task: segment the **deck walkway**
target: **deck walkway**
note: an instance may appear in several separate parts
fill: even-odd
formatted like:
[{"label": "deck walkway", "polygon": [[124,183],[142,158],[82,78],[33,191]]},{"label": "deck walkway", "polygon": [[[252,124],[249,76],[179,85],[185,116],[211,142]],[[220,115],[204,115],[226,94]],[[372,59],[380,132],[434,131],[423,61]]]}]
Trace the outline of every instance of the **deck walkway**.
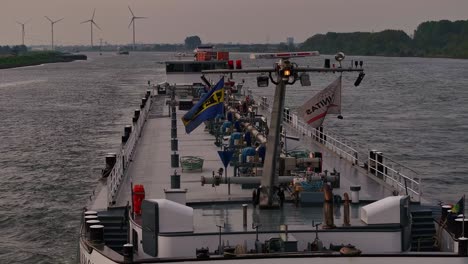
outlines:
[{"label": "deck walkway", "polygon": [[[164,189],[170,189],[170,176],[175,171],[171,167],[170,130],[171,120],[168,114],[168,108],[159,102],[155,103],[149,118],[144,128],[134,156],[118,195],[116,206],[126,205],[130,198],[130,183],[144,185],[146,193],[146,198],[164,198]],[[181,189],[187,189],[187,201],[191,202],[202,201],[251,200],[252,190],[242,190],[239,185],[231,184],[231,195],[228,196],[228,185],[213,186],[209,185],[201,186],[200,180],[201,176],[211,177],[213,171],[216,171],[223,166],[216,151],[221,150],[214,145],[214,137],[204,130],[203,124],[190,134],[186,134],[180,118],[186,111],[177,111],[177,132],[179,143],[179,156],[198,156],[204,159],[203,171],[182,172],[180,167],[176,169],[181,176]],[[360,196],[362,200],[376,200],[391,195],[391,191],[385,188],[375,180],[369,177],[366,170],[354,165],[317,143],[308,143],[310,150],[315,151],[321,151],[323,155],[323,169],[331,171],[335,169],[341,173],[341,185],[339,189],[334,189],[335,194],[342,194],[349,191],[351,185],[362,185]],[[228,167],[228,176],[232,176],[233,171],[232,167]],[[293,149],[295,142],[288,142],[288,148]]]}]

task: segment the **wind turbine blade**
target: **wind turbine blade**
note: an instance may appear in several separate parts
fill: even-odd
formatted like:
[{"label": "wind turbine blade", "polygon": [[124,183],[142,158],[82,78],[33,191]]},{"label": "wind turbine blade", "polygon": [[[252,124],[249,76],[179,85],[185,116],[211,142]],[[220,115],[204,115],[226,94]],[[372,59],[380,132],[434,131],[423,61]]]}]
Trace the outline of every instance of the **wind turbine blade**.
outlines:
[{"label": "wind turbine blade", "polygon": [[83,24],[88,22],[92,22],[92,20],[87,20],[82,22],[79,24]]},{"label": "wind turbine blade", "polygon": [[18,24],[23,25],[25,24],[17,21],[15,22]]},{"label": "wind turbine blade", "polygon": [[63,20],[65,18],[61,18],[61,19],[55,21],[54,23],[57,23]]},{"label": "wind turbine blade", "polygon": [[95,19],[94,18],[96,9],[94,9],[93,14],[91,20]]},{"label": "wind turbine blade", "polygon": [[132,15],[132,17],[136,17],[135,16],[130,7],[129,5],[128,8]]},{"label": "wind turbine blade", "polygon": [[54,22],[47,16],[44,17],[52,23]]},{"label": "wind turbine blade", "polygon": [[146,19],[148,17],[133,17],[136,19]]},{"label": "wind turbine blade", "polygon": [[91,21],[92,25],[93,23],[95,27],[96,26],[99,30],[103,30],[93,21]]},{"label": "wind turbine blade", "polygon": [[130,22],[128,27],[129,29],[132,24],[133,22],[134,24],[134,19],[136,18],[133,17]]}]

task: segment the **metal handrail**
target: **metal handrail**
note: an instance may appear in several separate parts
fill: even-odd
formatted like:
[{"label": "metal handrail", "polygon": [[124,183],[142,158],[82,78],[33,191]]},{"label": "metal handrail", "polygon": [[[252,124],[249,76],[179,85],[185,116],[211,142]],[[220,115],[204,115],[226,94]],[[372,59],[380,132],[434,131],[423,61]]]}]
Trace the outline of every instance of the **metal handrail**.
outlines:
[{"label": "metal handrail", "polygon": [[[335,132],[328,131],[324,132],[312,127],[300,120],[296,114],[286,110],[283,113],[283,125],[291,131],[287,131],[300,138],[305,142],[311,144],[313,140],[323,145],[341,157],[345,158],[354,164],[361,164],[367,167],[369,174],[374,174],[370,172],[380,172],[376,176],[382,177],[385,183],[396,189],[400,193],[407,190],[411,193],[410,197],[419,202],[422,194],[421,185],[421,179],[417,172],[385,156],[382,163],[370,158],[370,152],[366,147],[362,148],[358,143],[349,140]],[[259,103],[258,111],[264,114],[273,112],[266,97],[262,97],[253,94],[251,90],[246,91],[250,97]]]},{"label": "metal handrail", "polygon": [[[399,194],[402,193],[408,192],[411,198],[419,202],[422,194],[421,185],[421,179],[414,170],[409,169],[403,173],[402,171],[392,167],[392,163],[395,164],[393,160],[388,160],[384,156],[382,162],[378,161],[378,159],[373,159],[369,157],[368,173],[373,175],[381,179],[388,184],[395,188]],[[407,167],[402,166],[403,170]],[[399,165],[401,164],[395,163]],[[414,176],[407,176],[412,175]]]},{"label": "metal handrail", "polygon": [[[116,163],[113,167],[107,179],[107,200],[109,205],[113,205],[115,202],[115,198],[118,191],[120,187],[123,177],[128,166],[131,161],[134,154],[135,148],[141,135],[142,129],[148,117],[153,100],[151,99],[147,101],[144,107],[140,112],[140,116],[137,121],[133,123],[132,127],[132,131],[130,135],[125,144],[121,145],[121,146],[116,156]],[[150,98],[152,98],[152,92]]]}]

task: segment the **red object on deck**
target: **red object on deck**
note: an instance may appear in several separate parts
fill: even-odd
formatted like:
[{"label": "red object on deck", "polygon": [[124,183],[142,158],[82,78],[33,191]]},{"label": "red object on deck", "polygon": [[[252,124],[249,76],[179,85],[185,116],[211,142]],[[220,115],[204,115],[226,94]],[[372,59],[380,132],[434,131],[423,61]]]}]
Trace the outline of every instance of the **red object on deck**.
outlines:
[{"label": "red object on deck", "polygon": [[218,53],[217,51],[217,60],[220,61],[224,61],[229,60],[229,52],[223,52],[219,51]]},{"label": "red object on deck", "polygon": [[212,58],[212,54],[209,52],[197,52],[196,56],[196,60],[199,61],[210,61]]},{"label": "red object on deck", "polygon": [[228,69],[234,69],[234,61],[232,60],[228,60]]},{"label": "red object on deck", "polygon": [[133,212],[137,215],[141,215],[141,208],[142,202],[145,198],[145,193],[144,186],[142,185],[134,185],[133,188]]},{"label": "red object on deck", "polygon": [[242,61],[240,60],[236,60],[236,69],[242,69]]}]

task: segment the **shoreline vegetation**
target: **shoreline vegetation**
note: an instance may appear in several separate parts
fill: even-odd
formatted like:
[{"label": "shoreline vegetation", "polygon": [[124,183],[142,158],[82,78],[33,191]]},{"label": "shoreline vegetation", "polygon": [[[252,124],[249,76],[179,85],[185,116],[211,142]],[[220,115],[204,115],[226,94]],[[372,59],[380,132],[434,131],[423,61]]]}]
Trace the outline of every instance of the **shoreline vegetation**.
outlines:
[{"label": "shoreline vegetation", "polygon": [[28,52],[17,54],[0,55],[0,69],[5,69],[21,67],[39,65],[48,63],[69,62],[77,60],[86,60],[88,56],[81,54],[74,54],[52,51],[31,51]]},{"label": "shoreline vegetation", "polygon": [[[251,44],[229,43],[202,43],[213,45],[219,50],[235,52],[253,52],[257,53],[264,52],[305,51],[317,50],[322,54],[335,54],[340,51],[344,52],[346,55],[359,56],[413,57],[442,58],[468,59],[468,20],[453,21],[443,20],[439,21],[430,21],[419,24],[413,35],[409,35],[404,31],[391,29],[378,32],[360,32],[344,33],[330,32],[323,34],[315,34],[302,43]],[[137,44],[135,51],[182,52],[190,52],[203,41],[197,36],[190,36],[185,39],[185,43],[175,44]],[[64,51],[98,51],[88,46],[73,46],[59,47]],[[119,45],[106,44],[98,49],[102,51],[115,51]],[[128,45],[123,47],[131,51],[133,46]]]},{"label": "shoreline vegetation", "polygon": [[309,49],[318,50],[322,53],[327,53],[334,54],[338,50],[345,52],[345,54],[353,55],[403,57],[416,57],[449,58],[468,59],[468,20],[464,21],[453,21],[443,20],[441,21],[433,21],[421,23],[414,32],[413,38],[401,30],[386,30],[374,33],[364,32],[342,33],[331,32],[324,34],[318,34],[306,40],[300,47],[302,49]]}]

